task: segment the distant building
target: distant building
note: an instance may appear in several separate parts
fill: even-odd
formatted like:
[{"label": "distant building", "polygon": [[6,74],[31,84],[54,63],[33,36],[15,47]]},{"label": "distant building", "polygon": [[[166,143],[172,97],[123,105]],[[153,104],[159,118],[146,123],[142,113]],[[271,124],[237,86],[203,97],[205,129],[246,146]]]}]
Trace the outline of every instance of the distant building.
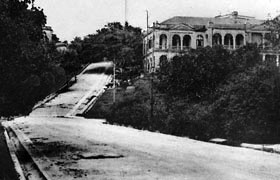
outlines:
[{"label": "distant building", "polygon": [[45,40],[49,42],[53,41],[52,40],[53,31],[51,27],[49,26],[45,26],[44,25],[43,30],[45,36]]},{"label": "distant building", "polygon": [[278,62],[279,54],[276,52],[269,51],[269,44],[265,39],[265,34],[270,33],[269,27],[264,24],[265,20],[260,20],[247,16],[239,15],[237,11],[235,11],[230,14],[217,16],[212,18],[210,17],[188,17],[176,16],[166,20],[161,23],[154,23],[153,27],[149,27],[148,31],[144,37],[143,41],[144,47],[143,46],[144,60],[144,65],[147,72],[152,72],[159,68],[160,61],[168,60],[169,61],[176,56],[188,53],[189,49],[195,49],[201,47],[220,45],[224,46],[226,49],[233,50],[237,49],[249,43],[256,43],[263,49],[262,53],[264,58],[268,55],[274,55]]},{"label": "distant building", "polygon": [[59,42],[55,44],[56,48],[57,51],[61,53],[64,53],[68,51],[67,43],[61,42]]}]

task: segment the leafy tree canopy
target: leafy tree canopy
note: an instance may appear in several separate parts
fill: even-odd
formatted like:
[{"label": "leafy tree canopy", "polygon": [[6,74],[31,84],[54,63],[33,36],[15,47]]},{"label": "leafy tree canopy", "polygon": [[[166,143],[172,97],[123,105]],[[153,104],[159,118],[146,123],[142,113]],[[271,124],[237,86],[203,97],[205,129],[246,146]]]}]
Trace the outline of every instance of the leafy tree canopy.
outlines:
[{"label": "leafy tree canopy", "polygon": [[42,10],[34,6],[34,1],[30,0],[2,0],[0,4],[0,34],[1,32],[0,41],[0,115],[13,115],[26,113],[30,110],[34,103],[52,91],[56,86],[58,82],[62,82],[63,77],[65,74],[62,69],[56,67],[51,54],[54,49],[44,42],[44,34],[42,29],[46,22],[46,18]]},{"label": "leafy tree canopy", "polygon": [[142,38],[141,29],[132,26],[127,23],[123,26],[118,22],[112,22],[114,23],[109,23],[102,28],[98,30],[96,34],[91,34],[86,37],[81,41],[81,39],[77,38],[71,43],[73,47],[76,47],[81,59],[83,63],[103,61],[105,58],[112,61],[115,60],[118,67],[123,68],[133,66],[142,66]]}]

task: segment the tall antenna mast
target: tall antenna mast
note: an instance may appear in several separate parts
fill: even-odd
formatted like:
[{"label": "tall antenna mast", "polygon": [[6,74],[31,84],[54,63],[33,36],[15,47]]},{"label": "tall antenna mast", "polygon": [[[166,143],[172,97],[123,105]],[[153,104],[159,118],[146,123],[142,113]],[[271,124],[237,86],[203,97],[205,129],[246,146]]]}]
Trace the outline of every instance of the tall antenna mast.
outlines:
[{"label": "tall antenna mast", "polygon": [[126,24],[127,20],[127,0],[125,0],[125,19],[124,26]]},{"label": "tall antenna mast", "polygon": [[146,27],[147,25],[146,29],[147,27],[147,31],[148,33],[149,20],[149,13],[147,9],[146,11],[146,24],[147,22]]}]

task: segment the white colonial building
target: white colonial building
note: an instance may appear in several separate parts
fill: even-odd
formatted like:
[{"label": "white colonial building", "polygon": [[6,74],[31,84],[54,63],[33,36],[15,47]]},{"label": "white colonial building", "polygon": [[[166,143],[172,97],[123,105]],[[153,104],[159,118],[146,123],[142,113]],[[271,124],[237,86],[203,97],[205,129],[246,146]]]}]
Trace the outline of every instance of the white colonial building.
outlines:
[{"label": "white colonial building", "polygon": [[265,51],[269,47],[269,43],[265,39],[266,33],[271,33],[268,27],[264,24],[265,20],[259,20],[248,16],[238,15],[238,11],[234,11],[233,13],[221,16],[217,16],[213,18],[205,17],[185,17],[177,16],[166,20],[161,23],[154,23],[153,27],[149,27],[148,31],[145,35],[143,41],[144,46],[143,49],[145,70],[148,72],[152,72],[159,68],[159,63],[163,60],[171,60],[174,56],[178,56],[188,52],[189,49],[197,49],[195,48],[217,45],[221,45],[230,50],[234,50],[249,43],[255,43],[264,49],[262,52],[264,59],[268,53],[268,55],[274,55],[278,62],[279,57],[278,53],[267,50]]}]

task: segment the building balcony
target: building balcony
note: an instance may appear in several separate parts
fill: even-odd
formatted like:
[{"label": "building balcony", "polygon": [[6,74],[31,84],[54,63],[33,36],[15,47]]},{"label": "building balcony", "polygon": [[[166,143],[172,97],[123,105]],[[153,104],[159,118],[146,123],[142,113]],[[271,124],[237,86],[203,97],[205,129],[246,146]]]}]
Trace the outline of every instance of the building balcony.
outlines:
[{"label": "building balcony", "polygon": [[224,45],[224,48],[227,49],[232,50],[233,49],[233,45]]},{"label": "building balcony", "polygon": [[159,49],[165,50],[168,49],[167,45],[159,45]]},{"label": "building balcony", "polygon": [[238,49],[244,46],[245,45],[237,45],[236,44],[235,49]]},{"label": "building balcony", "polygon": [[181,46],[171,46],[171,49],[174,50],[179,50],[177,51],[181,50]]},{"label": "building balcony", "polygon": [[183,46],[183,50],[188,50],[192,48],[189,46]]}]

